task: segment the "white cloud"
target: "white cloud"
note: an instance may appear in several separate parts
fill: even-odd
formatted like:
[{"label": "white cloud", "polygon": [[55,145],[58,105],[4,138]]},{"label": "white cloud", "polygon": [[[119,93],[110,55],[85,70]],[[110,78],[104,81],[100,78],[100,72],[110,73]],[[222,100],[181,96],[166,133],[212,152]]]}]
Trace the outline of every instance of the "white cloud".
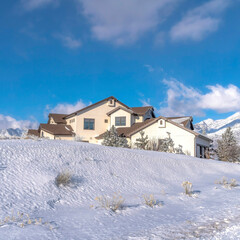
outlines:
[{"label": "white cloud", "polygon": [[140,101],[142,104],[142,106],[151,106],[150,99],[151,98],[146,98],[148,99],[140,99]]},{"label": "white cloud", "polygon": [[56,3],[58,3],[58,0],[21,0],[21,2],[23,6],[26,11],[30,11],[40,8],[49,4]]},{"label": "white cloud", "polygon": [[186,14],[180,22],[173,26],[170,32],[171,38],[176,41],[181,40],[186,40],[188,39],[196,41],[200,41],[209,34],[218,30],[219,25],[221,21],[220,15],[230,4],[233,0],[212,0],[202,5],[191,10]]},{"label": "white cloud", "polygon": [[38,127],[38,123],[37,121],[23,120],[16,120],[16,119],[9,116],[7,116],[0,114],[0,129],[6,129],[11,128],[15,129],[18,128],[23,129],[28,128],[32,128],[36,129]]},{"label": "white cloud", "polygon": [[177,116],[188,115],[201,116],[205,115],[203,110],[211,110],[215,111],[219,113],[225,113],[235,111],[240,111],[240,89],[236,86],[231,84],[226,87],[219,85],[211,86],[207,86],[208,92],[205,94],[203,94],[198,90],[191,87],[188,87],[183,84],[175,79],[168,80],[164,79],[163,82],[168,88],[167,93],[167,97],[166,101],[161,104],[166,104],[166,106],[160,108],[157,112],[161,115],[168,116]]},{"label": "white cloud", "polygon": [[56,105],[55,107],[51,108],[49,105],[47,106],[46,107],[47,112],[56,113],[69,114],[79,110],[87,106],[87,104],[86,104],[81,100],[79,100],[76,104],[62,103]]},{"label": "white cloud", "polygon": [[145,64],[144,67],[146,67],[149,73],[150,72],[154,72],[155,69],[150,65],[149,64]]},{"label": "white cloud", "polygon": [[210,91],[210,92],[202,96],[201,97],[201,104],[202,108],[207,109],[211,109],[216,111],[220,113],[236,111],[240,111],[240,89],[236,86],[231,84],[224,88],[224,87],[220,85],[212,86],[207,86],[207,87]]},{"label": "white cloud", "polygon": [[83,10],[84,15],[87,16],[90,21],[91,25],[91,30],[94,36],[99,40],[105,41],[109,41],[117,45],[121,45],[134,42],[147,31],[155,29],[170,13],[173,8],[178,1],[176,0],[147,0],[123,0],[119,1],[113,0],[77,0],[82,4]]},{"label": "white cloud", "polygon": [[55,37],[60,39],[61,40],[63,45],[68,48],[72,49],[76,49],[81,47],[82,45],[82,43],[80,39],[76,39],[68,35],[62,35],[59,34],[55,35]]}]

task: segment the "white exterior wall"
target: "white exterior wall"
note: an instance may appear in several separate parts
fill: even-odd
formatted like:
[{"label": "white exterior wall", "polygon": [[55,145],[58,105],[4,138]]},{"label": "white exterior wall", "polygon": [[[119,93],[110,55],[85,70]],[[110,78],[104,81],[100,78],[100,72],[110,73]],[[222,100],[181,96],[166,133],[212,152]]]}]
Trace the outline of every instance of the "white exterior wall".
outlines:
[{"label": "white exterior wall", "polygon": [[[183,146],[182,147],[184,153],[189,152],[191,156],[195,156],[195,135],[171,123],[167,122],[165,122],[165,127],[159,127],[159,126],[158,122],[157,122],[153,124],[142,130],[145,132],[145,135],[148,135],[148,138],[153,140],[158,139],[162,139],[168,137],[167,131],[168,132],[169,132],[172,139],[174,142],[176,148],[179,145]],[[140,137],[140,133],[139,132],[131,136],[131,140],[133,144],[133,146],[136,141],[136,139]]]},{"label": "white exterior wall", "polygon": [[[114,126],[117,128],[120,127],[130,127],[132,124],[132,120],[131,113],[125,111],[121,109],[120,109],[115,112],[111,114],[110,119],[110,126]],[[124,126],[115,126],[115,121],[115,117],[126,117],[126,125]]]}]

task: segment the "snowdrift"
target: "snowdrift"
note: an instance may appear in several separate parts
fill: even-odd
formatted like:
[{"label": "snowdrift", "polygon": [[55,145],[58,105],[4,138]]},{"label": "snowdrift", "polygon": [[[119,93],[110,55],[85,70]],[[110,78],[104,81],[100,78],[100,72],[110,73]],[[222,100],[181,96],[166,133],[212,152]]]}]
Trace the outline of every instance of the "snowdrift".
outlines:
[{"label": "snowdrift", "polygon": [[[50,140],[1,140],[0,145],[0,239],[174,239],[208,237],[220,239],[231,236],[235,238],[240,236],[240,231],[236,223],[240,218],[240,200],[239,196],[240,186],[229,189],[214,183],[224,176],[229,179],[235,178],[240,183],[240,166],[235,164],[194,158],[188,156],[148,151],[106,147],[85,143]],[[125,200],[123,209],[115,212],[101,208],[95,198],[101,196],[112,196],[119,193]],[[57,187],[55,183],[56,176],[63,171],[71,172],[71,184],[65,187],[63,186]],[[149,195],[154,194],[155,199],[162,203],[161,206],[149,207],[144,204],[143,195]],[[193,185],[193,196],[183,194],[182,182],[189,180]]]}]

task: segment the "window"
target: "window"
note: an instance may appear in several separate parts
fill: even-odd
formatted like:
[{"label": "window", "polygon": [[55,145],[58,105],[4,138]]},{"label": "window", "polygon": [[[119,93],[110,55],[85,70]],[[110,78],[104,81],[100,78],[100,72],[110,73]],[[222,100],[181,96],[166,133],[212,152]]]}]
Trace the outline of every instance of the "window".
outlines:
[{"label": "window", "polygon": [[107,123],[108,123],[108,119],[105,119],[104,122]]},{"label": "window", "polygon": [[126,117],[116,117],[115,120],[115,126],[126,126]]},{"label": "window", "polygon": [[95,125],[94,127],[95,123],[95,119],[84,119],[84,129],[87,130],[94,130],[94,129]]}]

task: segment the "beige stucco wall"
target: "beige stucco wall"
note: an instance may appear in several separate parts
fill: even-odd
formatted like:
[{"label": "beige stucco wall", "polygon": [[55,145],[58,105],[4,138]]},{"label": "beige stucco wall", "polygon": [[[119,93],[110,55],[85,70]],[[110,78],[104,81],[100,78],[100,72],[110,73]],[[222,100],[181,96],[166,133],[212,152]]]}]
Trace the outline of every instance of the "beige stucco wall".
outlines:
[{"label": "beige stucco wall", "polygon": [[133,119],[132,123],[136,123],[143,122],[143,116],[134,116],[133,114]]},{"label": "beige stucco wall", "polygon": [[51,116],[50,119],[49,124],[56,124],[56,123]]},{"label": "beige stucco wall", "polygon": [[[54,135],[47,132],[43,130],[40,130],[40,137],[49,138],[50,139],[54,139]],[[42,134],[43,134],[43,135],[42,136]]]},{"label": "beige stucco wall", "polygon": [[[156,139],[160,138],[160,139],[168,137],[167,131],[171,134],[172,141],[173,140],[176,148],[178,145],[182,145],[183,152],[189,152],[191,156],[195,156],[195,143],[194,138],[195,140],[195,135],[183,129],[178,127],[171,123],[167,122],[166,121],[165,127],[159,127],[158,122],[156,122],[143,130],[150,140],[151,139]],[[140,137],[140,133],[139,132],[131,136],[131,141],[134,147],[135,140]]]},{"label": "beige stucco wall", "polygon": [[[69,120],[73,118],[74,117],[67,119],[69,126],[70,124],[73,128],[73,129],[77,136],[81,137],[84,141],[88,141],[91,143],[99,143],[97,142],[99,141],[94,138],[96,137],[104,132],[108,129],[110,128],[110,117],[106,114],[111,111],[115,108],[119,106],[121,106],[117,101],[114,106],[109,106],[107,101],[104,102],[100,103],[97,105],[93,106],[82,112],[81,112],[76,116],[74,116],[76,120],[75,121],[75,127],[74,125],[69,123]],[[93,130],[85,130],[84,127],[84,118],[88,118],[95,119],[95,129]],[[105,123],[105,118],[109,122]]]},{"label": "beige stucco wall", "polygon": [[60,136],[56,135],[55,138],[57,140],[74,140],[74,137],[73,136],[69,136],[61,135]]},{"label": "beige stucco wall", "polygon": [[[48,138],[49,139],[64,140],[74,140],[74,137],[73,136],[57,135],[54,136],[54,135],[47,132],[43,130],[41,130],[40,133],[40,137]],[[45,136],[42,136],[42,132],[44,135]]]},{"label": "beige stucco wall", "polygon": [[[74,115],[74,117],[67,119],[66,118],[67,124],[68,125],[70,125],[73,129],[73,130],[76,134],[76,118]],[[74,122],[69,122],[73,120],[74,120]]]},{"label": "beige stucco wall", "polygon": [[[112,114],[111,113],[110,120],[110,126],[114,126],[117,128],[120,127],[130,127],[132,124],[132,120],[131,113],[125,111],[121,109],[118,110]],[[126,117],[126,125],[124,126],[115,126],[115,121],[115,117]]]}]

